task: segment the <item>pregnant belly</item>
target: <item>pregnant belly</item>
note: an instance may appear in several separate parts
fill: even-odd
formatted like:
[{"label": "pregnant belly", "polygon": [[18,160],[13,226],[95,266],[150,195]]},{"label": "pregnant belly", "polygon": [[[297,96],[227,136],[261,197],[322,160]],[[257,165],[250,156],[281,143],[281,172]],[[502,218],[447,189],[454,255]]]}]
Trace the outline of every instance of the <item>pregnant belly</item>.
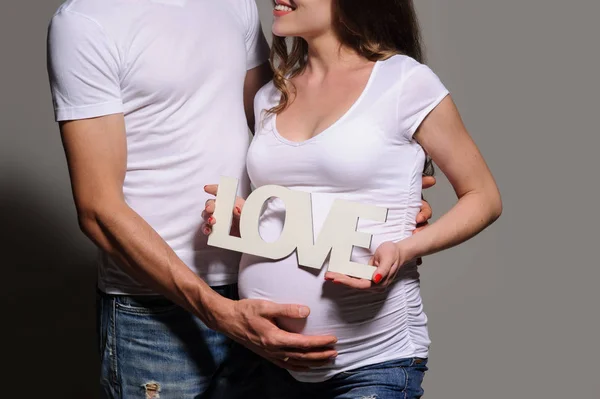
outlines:
[{"label": "pregnant belly", "polygon": [[362,336],[369,336],[371,330],[383,328],[387,329],[400,327],[405,321],[404,303],[402,283],[398,282],[385,291],[362,291],[325,281],[324,277],[326,265],[320,270],[299,267],[295,253],[289,257],[278,261],[273,261],[249,255],[244,255],[241,262],[239,278],[240,298],[263,299],[284,304],[298,304],[308,306],[312,312],[306,320],[278,319],[280,327],[289,331],[310,335],[335,334],[341,343],[344,336],[353,341]]},{"label": "pregnant belly", "polygon": [[301,381],[312,382],[322,381],[342,371],[371,364],[414,356],[426,356],[429,342],[426,329],[426,318],[422,310],[419,288],[418,275],[411,271],[400,277],[385,291],[368,290],[362,291],[324,281],[325,268],[318,270],[298,267],[296,255],[277,261],[272,261],[244,254],[241,263],[239,281],[240,297],[269,300],[279,303],[307,305],[311,311],[306,320],[281,319],[276,321],[281,329],[307,335],[335,335],[338,340],[335,346],[338,356],[332,364],[304,372],[292,372],[293,376]]}]

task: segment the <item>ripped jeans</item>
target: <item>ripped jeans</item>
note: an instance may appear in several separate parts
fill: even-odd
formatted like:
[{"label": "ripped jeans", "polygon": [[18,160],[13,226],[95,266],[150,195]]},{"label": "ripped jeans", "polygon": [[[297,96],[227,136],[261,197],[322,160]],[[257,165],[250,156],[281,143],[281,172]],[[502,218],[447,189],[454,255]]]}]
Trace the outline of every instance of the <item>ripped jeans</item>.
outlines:
[{"label": "ripped jeans", "polygon": [[300,382],[293,378],[287,371],[265,362],[265,381],[269,399],[406,399],[419,399],[423,394],[422,383],[424,374],[427,369],[427,359],[414,358],[412,359],[403,359],[372,365],[341,373],[324,382],[314,383]]},{"label": "ripped jeans", "polygon": [[[161,296],[115,296],[97,292],[98,339],[101,362],[100,399],[244,399],[265,397],[262,382],[262,360],[256,355],[222,334],[209,329],[198,318]],[[237,299],[237,284],[212,288],[218,293],[232,299]]]}]

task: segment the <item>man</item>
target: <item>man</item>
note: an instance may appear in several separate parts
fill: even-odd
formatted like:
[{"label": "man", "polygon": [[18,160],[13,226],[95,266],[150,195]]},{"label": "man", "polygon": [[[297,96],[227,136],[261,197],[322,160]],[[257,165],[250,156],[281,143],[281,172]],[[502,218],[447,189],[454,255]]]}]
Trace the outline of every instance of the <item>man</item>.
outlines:
[{"label": "man", "polygon": [[[81,230],[101,249],[99,258],[98,327],[102,363],[101,384],[103,396],[113,398],[164,397],[193,399],[222,382],[221,375],[252,372],[252,353],[233,343],[234,340],[284,368],[316,367],[334,357],[335,336],[309,337],[282,331],[273,323],[276,317],[307,318],[307,307],[254,300],[236,301],[236,283],[239,255],[207,246],[206,237],[200,232],[205,201],[204,184],[217,182],[222,174],[242,180],[240,195],[245,196],[249,190],[245,169],[245,155],[249,142],[246,126],[254,126],[252,105],[255,92],[271,78],[267,45],[262,33],[254,0],[69,0],[60,7],[50,23],[48,42],[48,66],[56,118],[60,125]],[[227,397],[255,397],[253,379],[247,377],[247,383],[227,388]],[[428,206],[420,217],[425,221],[430,215]]]}]

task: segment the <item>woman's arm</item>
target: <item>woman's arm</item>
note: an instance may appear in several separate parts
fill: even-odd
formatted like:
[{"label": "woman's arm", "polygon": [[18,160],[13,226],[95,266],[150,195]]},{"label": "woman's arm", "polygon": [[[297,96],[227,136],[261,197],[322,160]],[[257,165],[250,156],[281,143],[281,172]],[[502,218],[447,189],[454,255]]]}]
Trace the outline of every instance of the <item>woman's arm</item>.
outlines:
[{"label": "woman's arm", "polygon": [[467,131],[456,107],[449,95],[438,105],[424,121],[414,136],[431,157],[450,182],[458,198],[456,205],[428,228],[413,236],[396,244],[404,254],[401,259],[405,262],[417,257],[431,254],[457,245],[473,237],[495,221],[502,213],[502,202],[498,188],[488,167],[479,150]]},{"label": "woman's arm", "polygon": [[[416,258],[435,253],[462,243],[482,231],[499,217],[502,211],[502,202],[495,180],[477,147],[467,131],[452,99],[448,95],[425,119],[413,137],[419,142],[450,181],[458,198],[456,205],[438,220],[425,229],[404,240],[394,243],[388,242],[380,245],[370,263],[378,267],[371,280],[376,284],[385,285],[392,281],[400,266]],[[357,288],[368,288],[372,286],[371,281],[356,279],[335,273],[328,273],[327,277],[331,280]]]}]

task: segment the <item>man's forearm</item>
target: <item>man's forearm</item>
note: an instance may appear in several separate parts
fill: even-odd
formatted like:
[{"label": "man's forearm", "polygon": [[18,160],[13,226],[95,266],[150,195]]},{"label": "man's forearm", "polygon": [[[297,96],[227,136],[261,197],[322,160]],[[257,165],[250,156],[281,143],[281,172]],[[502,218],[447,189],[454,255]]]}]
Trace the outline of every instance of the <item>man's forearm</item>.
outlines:
[{"label": "man's forearm", "polygon": [[126,268],[128,272],[150,288],[168,298],[196,315],[211,327],[216,323],[211,309],[225,307],[229,301],[217,294],[198,276],[183,263],[169,246],[148,223],[123,201],[115,200],[111,202],[103,201],[103,205],[86,212],[80,212],[79,219],[82,230],[104,251]]}]

